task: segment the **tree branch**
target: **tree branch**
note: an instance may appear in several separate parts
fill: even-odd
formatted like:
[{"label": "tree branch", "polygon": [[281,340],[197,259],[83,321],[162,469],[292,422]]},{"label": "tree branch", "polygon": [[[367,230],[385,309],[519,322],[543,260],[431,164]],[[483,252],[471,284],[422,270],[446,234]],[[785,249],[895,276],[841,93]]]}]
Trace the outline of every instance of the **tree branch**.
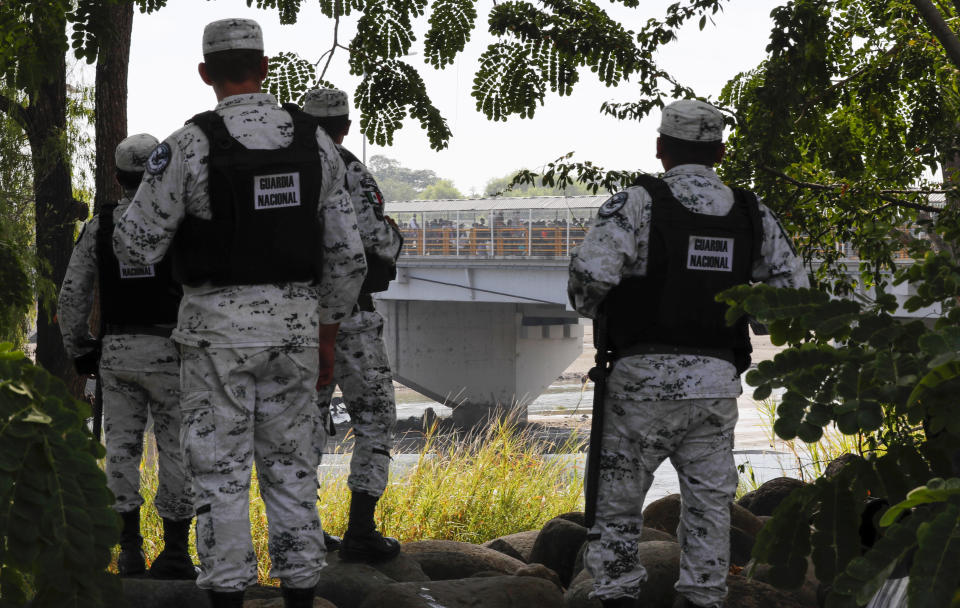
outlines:
[{"label": "tree branch", "polygon": [[[804,101],[802,108],[795,122],[799,122],[805,115],[807,111],[810,107],[826,98],[828,95],[854,81],[864,74],[873,67],[873,63],[866,63],[860,67],[848,76],[833,83],[826,89],[814,97]],[[881,54],[882,59],[889,58],[897,52],[903,45],[899,42],[888,49]]]},{"label": "tree branch", "polygon": [[[942,210],[937,207],[906,201],[892,196],[896,194],[917,194],[926,195],[949,192],[944,190],[925,190],[921,189],[915,190],[892,189],[876,191],[876,193],[880,199],[886,201],[888,205],[883,205],[878,211],[892,206],[908,208],[931,213],[938,213]],[[780,171],[764,166],[762,170],[798,187],[818,191],[832,191],[849,187],[845,184],[823,184],[798,180]],[[857,188],[849,188],[848,192],[855,193],[866,192]]]},{"label": "tree branch", "polygon": [[955,67],[960,68],[960,39],[950,28],[943,16],[930,0],[911,0],[932,32],[942,45],[948,57]]},{"label": "tree branch", "polygon": [[4,95],[0,94],[0,110],[12,119],[29,135],[32,125],[28,112],[22,105],[15,101]]},{"label": "tree branch", "polygon": [[334,24],[333,39],[331,47],[328,53],[327,60],[319,77],[319,80],[325,80],[325,75],[334,55],[336,49],[340,46],[338,42],[338,31],[340,20],[339,14],[334,17]]}]

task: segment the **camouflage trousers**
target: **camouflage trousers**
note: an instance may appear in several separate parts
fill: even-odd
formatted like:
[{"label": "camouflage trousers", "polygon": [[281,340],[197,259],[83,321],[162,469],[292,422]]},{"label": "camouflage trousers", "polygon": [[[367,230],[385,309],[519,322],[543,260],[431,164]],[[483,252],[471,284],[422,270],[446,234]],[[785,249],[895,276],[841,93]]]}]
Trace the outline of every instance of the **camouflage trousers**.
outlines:
[{"label": "camouflage trousers", "polygon": [[140,494],[141,464],[148,413],[153,418],[153,429],[157,444],[158,468],[158,485],[154,503],[160,517],[178,520],[193,517],[193,509],[189,494],[189,482],[186,477],[180,442],[180,415],[179,366],[176,361],[157,364],[155,371],[136,371],[112,369],[105,366],[100,367],[103,398],[103,428],[106,451],[105,468],[108,486],[115,498],[113,508],[118,512],[126,512],[139,508],[144,501]]},{"label": "camouflage trousers", "polygon": [[329,404],[336,384],[340,386],[353,429],[355,440],[347,483],[350,490],[362,492],[374,496],[381,496],[387,483],[394,428],[396,423],[396,409],[391,369],[382,338],[383,317],[375,312],[357,312],[341,326],[336,339],[334,382],[320,391],[318,397],[321,405]]},{"label": "camouflage trousers", "polygon": [[243,589],[257,582],[257,558],[252,544],[249,514],[249,495],[252,467],[255,462],[261,494],[267,513],[272,576],[291,587],[300,588],[315,586],[324,563],[325,550],[317,507],[317,430],[320,420],[315,393],[318,359],[316,347],[182,347],[181,385],[182,391],[182,440],[187,467],[192,477],[197,516],[197,549],[202,571],[197,583],[200,588],[226,591]]},{"label": "camouflage trousers", "polygon": [[726,594],[726,581],[729,565],[729,506],[737,488],[737,474],[732,451],[738,413],[736,398],[664,401],[635,401],[607,398],[603,433],[596,519],[584,557],[585,566],[595,577],[594,598],[609,599],[626,596],[636,597],[648,575],[636,555],[641,531],[643,503],[658,467],[668,457],[678,473],[682,504],[677,535],[681,546],[680,573],[675,589],[697,605],[709,607],[720,606]]}]

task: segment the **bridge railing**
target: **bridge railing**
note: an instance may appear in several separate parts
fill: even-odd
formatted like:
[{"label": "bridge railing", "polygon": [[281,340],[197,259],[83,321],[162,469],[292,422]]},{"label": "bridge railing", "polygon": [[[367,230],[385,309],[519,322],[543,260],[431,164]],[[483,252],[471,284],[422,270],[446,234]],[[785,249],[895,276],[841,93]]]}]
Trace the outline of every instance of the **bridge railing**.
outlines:
[{"label": "bridge railing", "polygon": [[588,219],[595,213],[595,209],[577,209],[545,212],[541,210],[513,210],[492,214],[489,223],[485,214],[475,213],[458,217],[463,212],[451,212],[443,215],[455,217],[430,217],[434,213],[397,214],[396,220],[404,237],[403,256],[495,257],[539,257],[546,258],[567,257],[572,249],[582,242],[587,230]]},{"label": "bridge railing", "polygon": [[[582,242],[587,232],[590,220],[596,213],[596,207],[542,209],[508,208],[503,209],[396,212],[390,213],[398,223],[405,240],[402,255],[419,257],[424,256],[503,258],[560,258],[569,257],[571,250]],[[844,259],[855,262],[860,259],[859,252],[847,243],[837,243],[835,246]],[[901,249],[893,254],[894,260],[909,260],[907,249]],[[795,239],[799,246],[807,239],[799,234]],[[814,258],[825,257],[814,253]]]}]

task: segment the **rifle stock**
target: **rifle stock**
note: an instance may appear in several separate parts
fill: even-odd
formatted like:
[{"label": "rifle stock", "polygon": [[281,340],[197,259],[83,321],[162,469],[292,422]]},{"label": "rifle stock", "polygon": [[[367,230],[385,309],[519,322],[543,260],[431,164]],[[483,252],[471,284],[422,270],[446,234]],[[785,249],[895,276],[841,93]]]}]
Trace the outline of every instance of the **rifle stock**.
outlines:
[{"label": "rifle stock", "polygon": [[601,312],[594,321],[594,344],[596,349],[595,366],[589,371],[589,376],[594,383],[593,404],[590,439],[587,456],[585,486],[585,523],[588,528],[592,527],[595,521],[599,479],[600,459],[605,410],[604,405],[606,390],[606,381],[609,373],[610,361],[609,350],[607,338],[607,319]]}]

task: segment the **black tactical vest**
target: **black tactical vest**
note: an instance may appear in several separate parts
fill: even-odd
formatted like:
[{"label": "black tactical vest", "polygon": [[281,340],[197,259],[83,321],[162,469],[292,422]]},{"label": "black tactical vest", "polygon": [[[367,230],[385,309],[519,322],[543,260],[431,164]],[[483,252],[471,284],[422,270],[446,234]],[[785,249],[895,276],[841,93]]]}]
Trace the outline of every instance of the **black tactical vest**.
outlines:
[{"label": "black tactical vest", "polygon": [[221,117],[213,111],[197,114],[189,121],[201,129],[209,141],[208,182],[212,219],[207,220],[187,215],[178,230],[173,247],[174,278],[186,285],[197,285],[207,282],[216,285],[245,285],[320,280],[322,267],[322,238],[317,213],[322,182],[322,169],[316,137],[316,121],[301,111],[290,111],[294,129],[293,141],[288,147],[274,150],[248,149],[230,135]]},{"label": "black tactical vest", "polygon": [[112,243],[114,228],[113,215],[116,205],[103,205],[98,215],[97,252],[101,312],[102,322],[107,326],[141,326],[174,324],[177,320],[181,289],[172,279],[170,255],[158,264],[140,267],[130,266],[119,262],[114,253]]},{"label": "black tactical vest", "polygon": [[[389,288],[389,283],[396,278],[396,264],[394,260],[387,260],[371,251],[365,251],[367,270],[361,289],[361,296],[385,291]],[[351,164],[359,161],[353,153],[338,145],[341,157],[348,171]],[[382,197],[379,201],[380,209],[376,214],[379,220],[383,221],[383,202]],[[349,193],[349,183],[345,177],[345,187]],[[398,235],[402,247],[402,236]],[[374,194],[379,195],[379,190]]]},{"label": "black tactical vest", "polygon": [[747,318],[742,318],[730,327],[725,321],[726,305],[715,300],[716,294],[736,285],[750,282],[753,262],[759,258],[762,241],[762,225],[756,196],[746,190],[734,188],[735,203],[726,216],[715,216],[691,212],[673,196],[665,181],[651,176],[642,176],[636,184],[645,188],[653,198],[647,276],[625,279],[609,293],[602,306],[608,320],[608,333],[612,348],[618,356],[647,353],[703,354],[730,360],[740,373],[749,367],[751,348]]}]

